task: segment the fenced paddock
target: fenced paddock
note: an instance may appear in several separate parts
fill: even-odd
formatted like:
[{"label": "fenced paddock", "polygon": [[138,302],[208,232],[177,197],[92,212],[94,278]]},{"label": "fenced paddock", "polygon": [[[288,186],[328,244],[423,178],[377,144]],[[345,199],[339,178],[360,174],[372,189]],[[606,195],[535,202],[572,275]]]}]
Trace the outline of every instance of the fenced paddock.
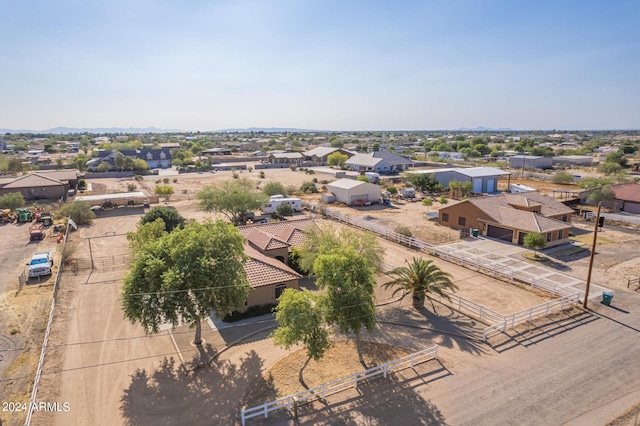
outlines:
[{"label": "fenced paddock", "polygon": [[389,373],[399,371],[408,368],[412,368],[416,365],[434,359],[438,360],[438,344],[432,347],[412,354],[351,375],[289,396],[272,401],[256,407],[246,408],[241,410],[241,421],[243,426],[245,425],[248,419],[261,416],[268,418],[269,413],[279,410],[285,409],[290,411],[298,404],[308,402],[314,399],[324,399],[329,395],[351,388],[357,389],[358,383],[381,376],[386,378]]}]

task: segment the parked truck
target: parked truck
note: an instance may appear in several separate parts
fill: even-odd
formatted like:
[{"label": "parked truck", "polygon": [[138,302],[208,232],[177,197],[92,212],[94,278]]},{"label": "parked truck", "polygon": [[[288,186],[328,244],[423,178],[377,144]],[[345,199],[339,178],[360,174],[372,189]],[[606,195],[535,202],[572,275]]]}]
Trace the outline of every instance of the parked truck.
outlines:
[{"label": "parked truck", "polygon": [[29,278],[31,278],[48,275],[52,274],[53,260],[51,252],[44,252],[40,253],[37,253],[32,256],[31,262],[26,264],[29,268]]},{"label": "parked truck", "polygon": [[17,210],[16,208],[17,221],[20,223],[29,222],[33,221],[34,217],[33,211],[31,209],[27,208],[18,208]]},{"label": "parked truck", "polygon": [[277,208],[282,204],[290,204],[295,212],[300,212],[302,206],[301,204],[302,200],[298,198],[286,198],[281,195],[277,195],[270,197],[270,200],[264,205],[262,209],[263,213],[276,213]]},{"label": "parked truck", "polygon": [[36,213],[36,219],[38,222],[42,222],[45,226],[50,226],[53,222],[53,217],[51,212],[45,212],[44,211]]},{"label": "parked truck", "polygon": [[41,240],[44,238],[45,234],[44,227],[44,223],[40,222],[34,222],[29,228],[30,240],[33,241],[37,240]]}]

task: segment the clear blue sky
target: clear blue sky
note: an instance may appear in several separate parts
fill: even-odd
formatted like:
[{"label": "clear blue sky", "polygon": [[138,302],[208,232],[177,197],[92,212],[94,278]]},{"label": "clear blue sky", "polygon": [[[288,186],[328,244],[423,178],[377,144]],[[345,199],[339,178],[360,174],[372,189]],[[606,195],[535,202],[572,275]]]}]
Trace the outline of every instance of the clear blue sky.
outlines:
[{"label": "clear blue sky", "polygon": [[575,129],[640,128],[640,1],[490,1],[358,1],[354,0],[238,1],[188,0],[30,1],[0,0],[0,128],[41,130],[56,126],[83,127],[155,127],[202,131],[236,127],[290,127],[339,130],[390,129],[436,129],[484,126],[523,129]]}]

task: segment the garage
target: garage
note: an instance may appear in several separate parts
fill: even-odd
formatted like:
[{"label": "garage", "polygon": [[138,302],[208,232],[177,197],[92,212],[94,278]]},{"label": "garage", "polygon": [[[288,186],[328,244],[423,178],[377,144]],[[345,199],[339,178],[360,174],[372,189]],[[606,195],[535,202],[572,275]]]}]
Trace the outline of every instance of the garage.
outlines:
[{"label": "garage", "polygon": [[519,232],[518,237],[518,244],[520,245],[524,245],[524,239],[527,234],[528,233],[523,232]]},{"label": "garage", "polygon": [[482,178],[474,178],[473,181],[473,192],[476,193],[482,193],[482,182],[483,182]]},{"label": "garage", "polygon": [[625,201],[623,207],[623,211],[629,213],[631,213],[640,214],[640,203]]},{"label": "garage", "polygon": [[509,242],[513,242],[513,230],[499,227],[492,225],[488,225],[487,236]]}]

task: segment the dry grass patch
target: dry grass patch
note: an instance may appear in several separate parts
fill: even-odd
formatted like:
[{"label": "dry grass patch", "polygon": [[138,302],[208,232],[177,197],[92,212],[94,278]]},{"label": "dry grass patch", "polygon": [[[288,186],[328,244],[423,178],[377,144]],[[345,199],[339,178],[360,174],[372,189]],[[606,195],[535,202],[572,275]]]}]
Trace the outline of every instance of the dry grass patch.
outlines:
[{"label": "dry grass patch", "polygon": [[[298,350],[282,359],[264,373],[262,378],[255,384],[246,402],[246,406],[256,406],[272,400],[294,394],[305,389],[299,381],[299,370],[307,359],[306,350]],[[303,372],[303,378],[308,387],[312,388],[350,375],[365,369],[359,361],[354,341],[340,341],[334,343],[333,347],[326,352],[324,357],[318,361],[311,360]],[[370,367],[408,355],[415,351],[385,344],[362,341],[361,345],[365,362]]]}]

